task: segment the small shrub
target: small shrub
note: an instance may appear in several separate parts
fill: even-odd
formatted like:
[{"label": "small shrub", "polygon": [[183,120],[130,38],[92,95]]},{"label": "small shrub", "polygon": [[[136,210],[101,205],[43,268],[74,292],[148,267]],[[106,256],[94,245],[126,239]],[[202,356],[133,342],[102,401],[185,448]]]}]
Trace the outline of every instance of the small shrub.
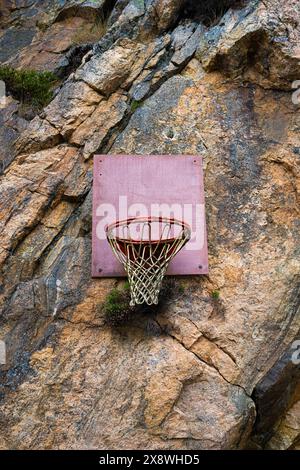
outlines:
[{"label": "small shrub", "polygon": [[131,110],[133,114],[138,108],[140,108],[142,105],[142,101],[133,100],[131,103]]},{"label": "small shrub", "polygon": [[130,293],[128,289],[120,290],[115,288],[108,294],[104,307],[105,322],[112,326],[118,326],[127,322],[131,317],[133,310],[129,305],[130,301]]},{"label": "small shrub", "polygon": [[185,286],[179,285],[178,288],[178,292],[181,294],[183,294],[185,290],[184,287]]},{"label": "small shrub", "polygon": [[8,66],[0,66],[0,79],[5,82],[7,91],[16,99],[25,105],[29,105],[35,108],[40,109],[49,103],[53,95],[53,91],[52,91],[54,84],[57,80],[57,77],[51,72],[40,72],[32,70],[17,70]]},{"label": "small shrub", "polygon": [[220,297],[220,291],[216,290],[215,290],[211,292],[211,296],[213,300],[218,300]]},{"label": "small shrub", "polygon": [[161,312],[166,305],[179,293],[180,294],[184,293],[184,288],[176,283],[175,278],[168,276],[163,281],[159,296],[159,301],[158,305],[152,305],[150,306],[146,304],[136,305],[132,307],[130,305],[131,296],[130,295],[130,286],[128,281],[125,281],[122,289],[114,288],[107,296],[104,306],[104,313],[105,323],[111,326],[120,326],[125,324],[135,316],[145,316],[149,319],[151,316],[156,315]]},{"label": "small shrub", "polygon": [[220,296],[220,292],[219,290],[215,290],[211,292],[212,303],[213,309],[209,318],[213,318],[221,320],[224,320],[226,316],[226,309],[224,304]]},{"label": "small shrub", "polygon": [[124,286],[123,286],[125,291],[129,291],[130,289],[130,285],[128,280],[126,280],[124,284]]}]

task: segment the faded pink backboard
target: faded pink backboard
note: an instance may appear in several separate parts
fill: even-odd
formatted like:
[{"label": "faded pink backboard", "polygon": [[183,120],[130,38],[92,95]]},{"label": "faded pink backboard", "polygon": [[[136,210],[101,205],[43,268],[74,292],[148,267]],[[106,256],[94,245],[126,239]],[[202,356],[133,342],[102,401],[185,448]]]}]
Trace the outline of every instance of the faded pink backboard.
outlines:
[{"label": "faded pink backboard", "polygon": [[208,259],[205,214],[202,160],[201,156],[145,155],[95,155],[94,161],[93,196],[92,269],[92,277],[112,277],[127,276],[122,266],[112,253],[110,246],[106,239],[105,228],[109,223],[135,216],[154,216],[173,217],[187,222],[192,228],[192,238],[170,263],[167,275],[195,275],[208,273]]}]

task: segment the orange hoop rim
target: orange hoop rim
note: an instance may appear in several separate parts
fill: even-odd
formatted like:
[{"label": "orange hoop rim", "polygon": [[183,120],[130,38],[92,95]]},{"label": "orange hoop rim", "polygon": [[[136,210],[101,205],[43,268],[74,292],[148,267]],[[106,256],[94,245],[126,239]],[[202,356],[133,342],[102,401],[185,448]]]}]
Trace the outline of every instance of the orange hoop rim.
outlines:
[{"label": "orange hoop rim", "polygon": [[[112,223],[105,227],[105,230],[108,237],[108,232],[123,225],[130,225],[130,223],[138,222],[164,222],[169,223],[174,225],[178,225],[182,227],[182,229],[186,230],[191,234],[191,228],[189,224],[181,220],[173,218],[165,217],[146,217],[141,216],[137,217],[130,217],[126,219],[122,219]],[[137,244],[144,244],[146,245],[158,243],[169,243],[181,237],[181,234],[177,237],[170,238],[154,240],[135,240],[116,236],[114,239],[119,242]]]}]

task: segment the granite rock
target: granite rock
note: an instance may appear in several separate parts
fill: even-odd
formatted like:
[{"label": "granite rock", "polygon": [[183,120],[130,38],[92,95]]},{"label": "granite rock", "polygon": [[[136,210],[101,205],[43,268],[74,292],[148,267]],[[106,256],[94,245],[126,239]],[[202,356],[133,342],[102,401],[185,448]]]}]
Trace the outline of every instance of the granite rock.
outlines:
[{"label": "granite rock", "polygon": [[[4,449],[245,449],[251,442],[261,448],[296,448],[299,441],[298,384],[283,372],[291,366],[277,366],[299,332],[299,201],[300,179],[299,106],[293,103],[291,85],[298,73],[296,58],[299,27],[294,18],[298,1],[250,1],[248,5],[226,11],[216,24],[202,23],[200,16],[185,12],[189,2],[175,0],[117,1],[105,34],[61,84],[51,104],[25,127],[18,139],[12,156],[6,151],[7,133],[3,132],[6,169],[0,177],[0,337],[7,345],[7,363],[0,366],[0,447]],[[111,279],[90,279],[92,154],[98,151],[114,154],[203,154],[210,269],[209,276],[184,278],[176,282],[182,286],[157,311],[142,312],[120,327],[108,326],[103,305],[112,287],[122,288],[122,282]],[[271,424],[273,433],[262,440],[259,429],[265,396],[278,408]],[[42,13],[56,23],[76,18],[76,9],[68,6],[66,13],[58,13],[54,4]],[[292,393],[286,402],[279,384],[285,377]],[[91,2],[81,2],[77,18],[87,20],[83,10]],[[69,38],[59,39],[64,54]],[[5,22],[12,28],[12,8]],[[27,2],[27,14],[36,3]],[[283,30],[290,32],[283,42]],[[266,66],[264,50],[270,60]]]}]

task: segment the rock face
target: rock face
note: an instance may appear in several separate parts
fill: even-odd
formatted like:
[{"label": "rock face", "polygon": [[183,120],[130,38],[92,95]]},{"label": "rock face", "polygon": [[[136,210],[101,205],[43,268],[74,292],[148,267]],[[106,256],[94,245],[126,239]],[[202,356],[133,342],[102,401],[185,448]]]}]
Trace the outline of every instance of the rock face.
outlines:
[{"label": "rock face", "polygon": [[25,130],[28,124],[26,120],[17,115],[18,107],[18,103],[10,97],[5,97],[5,107],[0,108],[0,137],[2,150],[0,156],[0,175],[6,167],[13,159],[16,153],[14,146],[16,140],[21,132]]},{"label": "rock face", "polygon": [[300,380],[299,357],[299,342],[295,341],[288,347],[286,351],[257,385],[254,390],[253,397],[256,403],[257,411],[257,419],[255,425],[254,432],[251,438],[251,443],[254,447],[285,450],[283,449],[289,449],[296,445],[299,438],[299,404]]},{"label": "rock face", "polygon": [[[0,339],[6,342],[7,360],[0,368],[0,449],[238,449],[256,445],[260,448],[296,448],[299,440],[299,380],[288,349],[299,333],[299,266],[299,201],[300,179],[299,105],[292,100],[292,81],[300,79],[298,1],[228,2],[221,16],[212,21],[190,8],[190,2],[174,0],[104,2],[109,29],[74,71],[68,74],[53,100],[42,113],[27,124],[6,124],[18,121],[16,105],[10,100],[0,112],[5,126],[1,134],[5,170],[0,180],[0,240],[1,290]],[[95,152],[146,154],[202,154],[204,159],[210,271],[209,276],[181,279],[182,289],[157,311],[134,317],[128,324],[112,328],[105,323],[103,304],[116,280],[91,279],[91,203],[92,157]],[[103,2],[71,2],[57,11],[44,2],[36,17],[49,19],[51,26],[39,38],[47,37],[59,21],[91,21],[91,16],[82,12],[92,3],[102,12]],[[13,18],[30,18],[30,28],[38,27],[30,15],[33,1],[20,10],[8,1],[2,19],[3,36],[15,25]],[[62,29],[57,45],[59,55],[70,47]],[[290,386],[289,399],[283,401],[283,384]],[[34,47],[28,64],[37,60]],[[278,411],[265,405],[270,400]],[[9,126],[17,133],[10,137]],[[42,61],[46,49],[39,51]],[[220,291],[218,299],[211,293]]]},{"label": "rock face", "polygon": [[276,88],[290,90],[292,80],[297,80],[299,76],[300,49],[299,44],[300,36],[299,29],[295,26],[295,15],[298,9],[296,2],[291,1],[285,8],[283,23],[281,16],[277,14],[276,9],[281,2],[270,2],[270,8],[267,9],[264,2],[251,2],[245,9],[238,11],[228,11],[219,25],[209,30],[202,38],[197,55],[205,70],[209,71],[220,70],[230,76],[242,76],[245,80],[257,83],[266,88]]},{"label": "rock face", "polygon": [[73,49],[81,43],[89,43],[98,34],[100,38],[104,29],[99,27],[103,17],[103,11],[106,1],[102,0],[85,1],[81,0],[42,0],[26,0],[22,1],[4,0],[4,5],[0,13],[0,64],[5,63],[17,68],[22,68],[53,71],[57,73],[63,73],[72,66]]}]

